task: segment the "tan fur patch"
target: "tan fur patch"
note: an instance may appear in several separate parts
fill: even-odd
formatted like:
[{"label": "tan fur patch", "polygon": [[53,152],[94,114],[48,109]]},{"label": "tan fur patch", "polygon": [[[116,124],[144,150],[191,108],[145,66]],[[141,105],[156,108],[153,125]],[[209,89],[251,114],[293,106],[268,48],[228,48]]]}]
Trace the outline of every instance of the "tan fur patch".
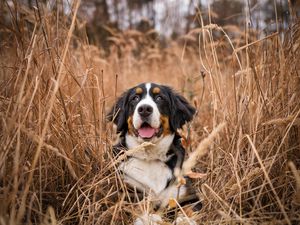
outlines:
[{"label": "tan fur patch", "polygon": [[185,212],[188,217],[191,217],[195,214],[191,206],[185,206],[187,207],[183,207],[183,211]]},{"label": "tan fur patch", "polygon": [[163,135],[165,136],[171,133],[170,130],[169,121],[169,117],[167,116],[161,115],[161,116],[160,118],[163,129]]},{"label": "tan fur patch", "polygon": [[136,94],[142,94],[143,93],[143,89],[139,87],[135,89]]},{"label": "tan fur patch", "polygon": [[127,119],[128,129],[128,133],[132,135],[134,134],[134,129],[132,121],[132,117],[131,116]]},{"label": "tan fur patch", "polygon": [[152,91],[154,95],[155,94],[161,93],[160,92],[160,88],[158,87],[154,87]]}]

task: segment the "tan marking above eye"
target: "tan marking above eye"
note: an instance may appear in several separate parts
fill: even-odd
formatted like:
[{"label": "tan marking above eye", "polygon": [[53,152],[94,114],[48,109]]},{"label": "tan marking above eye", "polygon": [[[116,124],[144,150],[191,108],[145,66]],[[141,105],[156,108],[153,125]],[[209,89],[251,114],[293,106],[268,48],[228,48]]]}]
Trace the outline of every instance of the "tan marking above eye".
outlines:
[{"label": "tan marking above eye", "polygon": [[155,94],[161,93],[160,92],[160,88],[158,87],[154,87],[152,91],[154,95]]},{"label": "tan marking above eye", "polygon": [[143,93],[143,89],[139,87],[135,89],[136,94],[142,94]]}]

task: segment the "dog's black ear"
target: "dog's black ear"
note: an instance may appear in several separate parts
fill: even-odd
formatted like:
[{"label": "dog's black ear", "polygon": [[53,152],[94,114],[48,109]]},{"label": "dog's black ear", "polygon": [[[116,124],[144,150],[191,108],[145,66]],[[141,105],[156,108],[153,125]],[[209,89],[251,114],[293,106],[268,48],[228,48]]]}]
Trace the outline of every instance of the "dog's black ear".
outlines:
[{"label": "dog's black ear", "polygon": [[182,96],[176,93],[171,90],[171,95],[170,93],[171,101],[171,113],[170,124],[171,128],[175,131],[178,129],[182,128],[183,125],[187,122],[191,121],[196,111],[196,109]]},{"label": "dog's black ear", "polygon": [[123,93],[121,97],[120,97],[107,115],[107,119],[110,121],[113,121],[117,126],[117,131],[118,133],[122,132],[126,132],[128,128],[128,125],[126,120],[128,112],[128,101],[130,90],[127,90],[129,91]]}]

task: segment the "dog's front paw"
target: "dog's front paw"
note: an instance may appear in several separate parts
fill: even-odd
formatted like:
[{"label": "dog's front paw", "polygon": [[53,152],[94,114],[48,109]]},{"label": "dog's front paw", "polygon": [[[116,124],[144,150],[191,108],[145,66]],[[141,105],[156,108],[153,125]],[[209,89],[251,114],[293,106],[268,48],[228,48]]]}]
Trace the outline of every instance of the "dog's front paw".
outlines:
[{"label": "dog's front paw", "polygon": [[134,221],[134,225],[158,225],[162,223],[163,222],[161,216],[157,214],[152,214],[144,213],[143,215],[139,217]]}]

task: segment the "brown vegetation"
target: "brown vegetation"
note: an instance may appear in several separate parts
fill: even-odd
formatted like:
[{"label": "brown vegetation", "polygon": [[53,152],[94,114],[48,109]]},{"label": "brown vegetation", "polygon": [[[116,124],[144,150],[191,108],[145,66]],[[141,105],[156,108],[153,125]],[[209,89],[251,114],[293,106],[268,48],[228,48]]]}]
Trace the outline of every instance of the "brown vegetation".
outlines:
[{"label": "brown vegetation", "polygon": [[115,169],[116,162],[111,149],[114,137],[112,126],[104,120],[107,109],[121,92],[135,84],[148,81],[163,83],[172,86],[196,104],[198,112],[189,129],[185,129],[183,133],[190,131],[191,142],[188,148],[189,154],[197,148],[200,142],[220,124],[226,121],[226,126],[210,144],[207,154],[198,159],[194,171],[208,174],[203,178],[195,180],[195,186],[201,193],[204,208],[194,217],[202,224],[252,224],[269,223],[296,224],[300,222],[300,79],[300,56],[299,52],[300,34],[300,24],[296,22],[288,31],[271,35],[261,40],[255,39],[255,30],[242,32],[235,27],[227,27],[227,32],[239,31],[236,39],[229,39],[222,27],[211,24],[192,30],[179,41],[168,42],[168,47],[161,50],[157,40],[149,37],[154,31],[146,33],[130,30],[113,34],[110,40],[110,52],[108,56],[100,48],[88,44],[83,23],[76,19],[78,5],[74,4],[70,18],[40,8],[35,10],[21,7],[11,11],[12,26],[1,26],[0,77],[0,224],[130,224],[143,205],[126,202],[124,188]]}]

